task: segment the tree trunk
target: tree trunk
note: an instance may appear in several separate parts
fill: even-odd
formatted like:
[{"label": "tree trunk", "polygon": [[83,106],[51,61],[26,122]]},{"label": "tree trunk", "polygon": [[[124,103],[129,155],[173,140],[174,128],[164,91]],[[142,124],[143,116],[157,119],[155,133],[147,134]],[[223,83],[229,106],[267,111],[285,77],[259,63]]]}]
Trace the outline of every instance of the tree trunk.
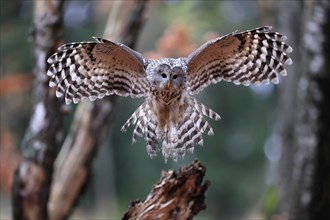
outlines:
[{"label": "tree trunk", "polygon": [[[56,169],[56,173],[53,178],[54,162],[58,154],[62,140],[62,128],[63,116],[67,108],[56,98],[54,89],[48,87],[49,79],[46,74],[48,67],[46,60],[63,43],[60,39],[63,33],[62,24],[64,0],[47,0],[43,1],[35,1],[34,24],[33,38],[35,45],[34,51],[35,57],[35,64],[34,73],[35,77],[33,97],[34,101],[34,111],[22,145],[24,159],[20,164],[15,173],[13,187],[13,219],[64,219],[68,217],[79,197],[82,187],[86,183],[95,154],[109,127],[112,113],[114,106],[115,97],[110,97],[99,102],[85,103],[79,105],[75,115],[75,119],[71,127],[70,132],[64,143],[64,147],[69,151],[60,167]],[[144,20],[144,14],[147,0],[138,0],[124,2],[118,1],[113,4],[123,6],[115,8],[121,12],[119,18],[112,20],[110,25],[117,27],[115,36],[111,37],[133,48]]]},{"label": "tree trunk", "polygon": [[[281,207],[280,212],[288,214],[289,219],[325,219],[330,217],[330,119],[330,74],[329,70],[330,50],[329,42],[330,36],[330,12],[330,5],[329,1],[323,0],[316,1],[294,2],[295,5],[302,6],[304,18],[303,23],[302,30],[295,32],[297,24],[291,26],[293,31],[292,34],[297,38],[301,39],[296,46],[296,53],[293,60],[295,64],[295,72],[292,81],[286,84],[286,88],[282,94],[283,113],[282,122],[283,128],[282,132],[283,146],[283,152],[281,174],[282,179],[281,190]],[[293,96],[295,99],[288,100],[287,96]],[[287,27],[290,27],[290,22],[287,21]],[[296,20],[297,16],[291,15]],[[288,90],[293,94],[287,94]]]},{"label": "tree trunk", "polygon": [[[86,102],[80,103],[75,114],[73,122],[69,133],[64,143],[63,149],[69,149],[64,157],[64,160],[60,162],[61,164],[56,171],[54,177],[49,204],[49,213],[50,219],[59,220],[67,218],[77,202],[81,194],[83,187],[86,183],[90,174],[91,166],[99,146],[101,145],[108,131],[112,117],[116,98],[114,95],[94,102]],[[125,44],[134,49],[135,43],[140,32],[145,17],[144,15],[147,1],[143,0],[137,0],[135,1],[118,1],[114,2],[107,27],[110,27],[115,32],[109,33],[106,27],[105,37]],[[115,14],[120,10],[119,17],[113,19],[113,14]]]},{"label": "tree trunk", "polygon": [[64,0],[53,0],[37,1],[34,2],[34,19],[33,30],[34,52],[34,59],[35,65],[33,71],[34,76],[33,99],[33,111],[29,126],[26,132],[22,145],[22,149],[23,159],[19,165],[15,172],[12,194],[13,214],[13,219],[48,219],[47,205],[52,177],[54,161],[59,151],[59,147],[62,140],[62,131],[63,113],[61,109],[59,100],[50,91],[46,74],[48,66],[46,60],[56,49],[62,43],[61,38],[63,30],[62,19]]},{"label": "tree trunk", "polygon": [[279,6],[278,10],[279,16],[278,24],[279,28],[279,32],[283,33],[287,36],[289,45],[291,45],[293,49],[293,53],[290,54],[293,61],[293,65],[289,66],[287,70],[288,74],[283,81],[283,86],[280,91],[281,92],[280,103],[281,108],[280,108],[279,112],[281,124],[282,150],[282,155],[279,167],[280,179],[280,202],[279,207],[281,214],[285,213],[287,215],[289,212],[292,195],[291,194],[292,190],[291,186],[292,176],[292,168],[294,163],[293,158],[296,151],[296,147],[294,144],[295,139],[294,132],[294,127],[296,119],[297,105],[297,98],[298,94],[297,89],[299,79],[303,70],[302,64],[302,57],[301,55],[303,52],[300,47],[301,43],[301,38],[303,23],[303,19],[296,19],[298,18],[302,18],[303,14],[303,1],[279,1]]}]

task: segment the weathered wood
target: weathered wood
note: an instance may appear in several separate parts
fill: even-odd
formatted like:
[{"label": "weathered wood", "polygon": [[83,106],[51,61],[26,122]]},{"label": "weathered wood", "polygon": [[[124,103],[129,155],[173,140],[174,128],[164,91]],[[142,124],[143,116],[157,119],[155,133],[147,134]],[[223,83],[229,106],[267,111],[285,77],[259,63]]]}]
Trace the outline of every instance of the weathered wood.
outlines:
[{"label": "weathered wood", "polygon": [[194,161],[191,165],[181,168],[178,173],[172,170],[163,173],[159,182],[152,189],[150,193],[144,201],[135,201],[131,203],[129,208],[123,218],[124,220],[133,219],[139,220],[150,219],[164,220],[173,219],[183,219],[187,220],[191,219],[201,211],[206,208],[205,201],[205,193],[210,185],[210,181],[203,182],[203,178],[207,169],[198,161]]},{"label": "weathered wood", "polygon": [[13,219],[48,219],[47,208],[47,204],[52,177],[54,161],[57,155],[61,141],[63,112],[61,111],[60,102],[54,95],[52,95],[48,86],[48,78],[46,74],[48,66],[46,60],[56,49],[61,44],[62,28],[62,17],[64,0],[53,0],[38,1],[34,1],[34,19],[32,37],[34,44],[34,67],[33,72],[34,76],[33,91],[33,110],[29,125],[22,143],[22,149],[23,159],[19,165],[15,173],[12,191]]}]

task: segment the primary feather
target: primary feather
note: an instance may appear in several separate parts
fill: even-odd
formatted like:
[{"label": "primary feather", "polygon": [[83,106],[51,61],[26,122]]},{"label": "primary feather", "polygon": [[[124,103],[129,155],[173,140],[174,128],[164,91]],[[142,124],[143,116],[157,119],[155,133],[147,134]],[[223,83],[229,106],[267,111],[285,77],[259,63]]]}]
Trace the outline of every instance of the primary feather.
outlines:
[{"label": "primary feather", "polygon": [[57,52],[48,59],[50,67],[47,73],[50,77],[50,87],[56,87],[56,97],[65,96],[66,103],[77,103],[84,98],[92,100],[114,94],[133,98],[146,97],[145,102],[136,110],[122,127],[122,131],[126,131],[130,126],[135,125],[132,140],[133,144],[139,136],[145,139],[148,153],[151,157],[156,155],[160,144],[162,153],[166,160],[170,157],[175,160],[180,156],[184,156],[187,151],[193,151],[195,144],[203,145],[203,133],[213,135],[213,129],[205,119],[203,115],[215,120],[220,120],[220,116],[215,112],[196,100],[193,96],[197,94],[212,83],[217,83],[223,80],[243,85],[258,84],[278,83],[278,76],[287,74],[284,65],[289,65],[293,63],[288,55],[293,49],[284,42],[287,38],[279,33],[270,31],[271,27],[265,26],[239,33],[235,32],[207,42],[187,57],[178,59],[166,58],[155,60],[146,59],[139,53],[124,45],[99,38],[94,38],[97,42],[84,42],[67,44],[60,47]]}]

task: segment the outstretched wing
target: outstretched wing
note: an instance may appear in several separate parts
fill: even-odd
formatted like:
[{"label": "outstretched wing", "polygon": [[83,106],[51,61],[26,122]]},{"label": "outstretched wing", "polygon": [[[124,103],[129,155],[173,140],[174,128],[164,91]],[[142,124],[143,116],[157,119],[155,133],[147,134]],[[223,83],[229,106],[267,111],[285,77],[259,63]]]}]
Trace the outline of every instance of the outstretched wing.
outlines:
[{"label": "outstretched wing", "polygon": [[286,37],[280,33],[274,32],[268,32],[272,27],[265,26],[239,33],[235,32],[208,42],[203,45],[198,49],[188,56],[188,90],[191,95],[197,94],[207,86],[212,83],[216,83],[222,80],[233,82],[236,84],[248,85],[252,83],[257,84],[268,84],[270,79],[274,83],[278,83],[278,75],[286,75],[286,71],[283,64],[291,65],[292,61],[287,54],[292,52],[292,48],[285,43]]},{"label": "outstretched wing", "polygon": [[65,96],[66,103],[77,102],[86,97],[93,101],[97,98],[101,98],[107,95],[116,94],[122,96],[130,96],[134,98],[145,96],[148,90],[148,83],[145,72],[144,61],[142,55],[122,44],[116,43],[106,40],[98,38],[94,38],[97,42],[88,42],[72,43],[61,46],[56,53],[49,57],[48,62],[51,65],[47,73],[51,78],[49,83],[50,87],[57,87],[56,92],[57,97]]}]

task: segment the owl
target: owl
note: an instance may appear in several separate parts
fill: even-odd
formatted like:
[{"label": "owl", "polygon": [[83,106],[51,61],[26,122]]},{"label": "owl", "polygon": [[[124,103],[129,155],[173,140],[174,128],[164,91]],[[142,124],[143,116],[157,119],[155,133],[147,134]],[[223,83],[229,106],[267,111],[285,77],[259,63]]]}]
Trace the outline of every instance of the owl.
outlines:
[{"label": "owl", "polygon": [[139,106],[122,127],[122,131],[126,131],[130,126],[134,124],[132,143],[136,141],[139,136],[146,141],[146,148],[149,155],[153,158],[160,149],[165,159],[183,157],[187,151],[193,152],[194,145],[203,145],[203,133],[213,136],[213,129],[203,115],[217,121],[221,117],[215,112],[193,97],[199,93],[207,86],[224,80],[239,85],[279,83],[279,75],[285,76],[287,73],[284,65],[289,65],[293,63],[288,55],[293,49],[284,42],[287,38],[279,33],[270,31],[271,27],[265,26],[239,33],[235,32],[207,42],[187,57],[175,58],[163,58],[155,60],[145,58],[139,53],[122,44],[99,38],[95,38],[94,42],[69,43],[59,47],[57,52],[47,59],[50,66],[47,74],[50,78],[49,87],[56,87],[56,97],[64,96],[66,103],[77,103],[85,97],[92,101],[110,95],[116,95],[134,98],[144,97],[145,101]]}]

